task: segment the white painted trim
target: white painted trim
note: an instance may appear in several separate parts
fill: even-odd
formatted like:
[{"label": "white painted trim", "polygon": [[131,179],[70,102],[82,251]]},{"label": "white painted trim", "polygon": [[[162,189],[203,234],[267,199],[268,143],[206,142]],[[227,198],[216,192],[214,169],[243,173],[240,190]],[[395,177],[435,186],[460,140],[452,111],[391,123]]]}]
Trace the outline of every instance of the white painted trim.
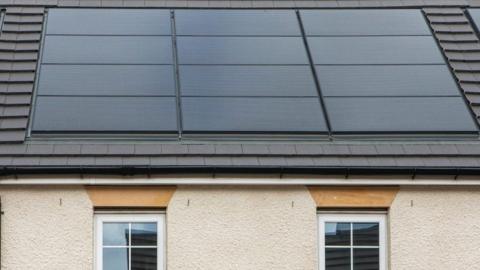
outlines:
[{"label": "white painted trim", "polygon": [[102,246],[103,235],[102,224],[105,222],[157,222],[157,269],[161,270],[166,269],[166,262],[165,258],[166,248],[165,234],[166,236],[165,227],[165,214],[146,214],[142,213],[134,214],[136,213],[122,214],[100,214],[96,213],[95,216],[95,226],[94,241],[95,245],[94,260],[95,270],[102,270],[103,260],[102,254],[103,244]]},{"label": "white painted trim", "polygon": [[56,175],[51,178],[47,177],[31,178],[6,178],[0,181],[0,186],[5,185],[284,185],[346,185],[391,186],[396,186],[400,185],[407,186],[480,186],[480,176],[478,180],[446,180],[424,179],[420,180],[414,179],[370,179],[364,178],[360,179],[348,178],[350,179],[328,178],[309,179],[299,178],[203,178],[183,178],[179,177],[165,178],[146,177],[130,178],[115,177],[109,178],[81,178],[79,177],[75,178],[69,177],[61,178]]},{"label": "white painted trim", "polygon": [[319,247],[318,252],[319,270],[325,270],[325,262],[324,258],[325,248],[325,223],[328,222],[379,222],[379,244],[380,270],[387,270],[388,260],[387,252],[386,229],[386,215],[382,214],[363,214],[357,212],[357,214],[318,214],[318,221]]}]

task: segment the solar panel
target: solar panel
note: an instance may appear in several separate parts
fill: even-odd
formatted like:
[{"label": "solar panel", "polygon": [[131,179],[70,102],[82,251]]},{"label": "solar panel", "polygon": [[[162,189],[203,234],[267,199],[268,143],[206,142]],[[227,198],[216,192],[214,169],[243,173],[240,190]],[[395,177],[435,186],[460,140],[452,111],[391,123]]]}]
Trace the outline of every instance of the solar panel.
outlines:
[{"label": "solar panel", "polygon": [[175,132],[177,129],[175,97],[75,97],[39,96],[37,99],[37,104],[33,129],[39,132],[43,131],[56,132],[109,132],[113,131],[122,132]]},{"label": "solar panel", "polygon": [[436,96],[440,95],[453,96],[460,96],[457,86],[452,78],[450,71],[446,65],[354,65],[347,65],[327,66],[317,65],[316,70],[324,96]]},{"label": "solar panel", "polygon": [[433,37],[429,36],[379,36],[363,37],[308,37],[308,40],[312,54],[313,60],[315,64],[445,64],[444,60]]},{"label": "solar panel", "polygon": [[169,10],[112,9],[53,9],[49,11],[38,83],[34,121],[31,132],[75,133],[79,132],[124,133],[135,132],[178,133],[177,106],[170,15]]},{"label": "solar panel", "polygon": [[37,88],[36,104],[32,132],[71,133],[91,132],[110,133],[162,133],[186,136],[197,135],[240,134],[244,139],[246,134],[284,134],[307,135],[380,133],[397,134],[477,133],[477,127],[439,48],[420,10],[302,10],[298,12],[291,10],[208,10],[82,9],[49,9]]},{"label": "solar panel", "polygon": [[277,64],[308,64],[307,54],[301,37],[188,37],[182,36],[177,38],[178,50],[178,58],[179,64]]},{"label": "solar panel", "polygon": [[118,95],[127,96],[153,96],[164,95],[175,96],[175,91],[174,72],[172,67],[168,65],[42,65],[41,70],[38,91],[39,95],[61,95],[76,96],[101,95],[114,96]]},{"label": "solar panel", "polygon": [[308,66],[220,66],[189,65],[181,65],[179,72],[183,96],[289,96],[305,96],[318,97],[310,67]]},{"label": "solar panel", "polygon": [[317,77],[333,134],[384,133],[433,133],[473,133],[477,131],[475,123],[465,103],[440,50],[420,10],[306,10],[300,12]]},{"label": "solar panel", "polygon": [[306,34],[311,36],[318,35],[340,36],[345,35],[357,36],[366,35],[378,36],[383,35],[431,35],[430,31],[422,15],[420,10],[395,9],[382,10],[378,9],[374,10],[357,10],[302,10],[301,13],[303,24],[305,28]]},{"label": "solar panel", "polygon": [[177,35],[224,35],[233,36],[237,35],[258,36],[301,36],[300,28],[294,10],[175,10],[175,22]]},{"label": "solar panel", "polygon": [[387,98],[383,97],[355,97],[341,98],[327,97],[325,100],[333,130],[337,132],[359,133],[364,132],[370,133],[397,132],[476,132],[476,126],[461,97],[424,97],[420,98],[410,97],[391,97]]},{"label": "solar panel", "polygon": [[43,57],[43,63],[55,63],[76,64],[80,63],[97,64],[172,64],[172,44],[171,37],[159,36],[49,36],[47,35],[45,39],[45,47]]},{"label": "solar panel", "polygon": [[320,108],[319,100],[315,98],[234,98],[211,97],[182,97],[183,126],[184,131],[205,132],[225,132],[229,133],[242,132],[295,132],[327,132],[323,114]]},{"label": "solar panel", "polygon": [[49,9],[48,16],[48,25],[46,33],[49,35],[55,34],[96,35],[171,35],[170,13],[168,10],[140,9],[97,9]]}]

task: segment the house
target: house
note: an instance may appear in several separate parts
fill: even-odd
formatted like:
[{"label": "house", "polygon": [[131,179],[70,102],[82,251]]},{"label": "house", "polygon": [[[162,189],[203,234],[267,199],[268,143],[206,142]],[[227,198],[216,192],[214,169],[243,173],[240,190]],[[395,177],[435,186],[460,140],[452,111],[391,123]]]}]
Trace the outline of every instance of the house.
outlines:
[{"label": "house", "polygon": [[267,0],[0,0],[1,13],[0,48],[0,196],[1,202],[0,257],[2,270],[191,270],[195,269],[356,270],[426,270],[479,269],[480,217],[480,155],[479,127],[480,101],[480,0]]}]

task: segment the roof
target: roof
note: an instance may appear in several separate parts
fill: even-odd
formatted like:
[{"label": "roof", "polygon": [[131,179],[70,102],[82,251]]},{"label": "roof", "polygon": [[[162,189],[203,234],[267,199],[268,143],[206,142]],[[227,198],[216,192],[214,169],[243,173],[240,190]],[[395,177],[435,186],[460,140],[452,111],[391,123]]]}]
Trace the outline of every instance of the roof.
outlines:
[{"label": "roof", "polygon": [[52,7],[146,7],[213,8],[421,8],[425,13],[437,39],[477,119],[480,115],[480,41],[465,11],[467,7],[480,7],[480,1],[470,0],[360,0],[340,0],[336,1],[324,0],[296,1],[283,0],[265,1],[188,0],[176,1],[154,0],[0,0],[0,6],[5,8],[4,23],[0,35],[0,167],[4,167],[4,173],[20,172],[21,168],[69,168],[79,170],[91,167],[113,168],[136,167],[163,169],[167,168],[224,169],[302,169],[327,173],[327,168],[348,169],[393,169],[426,170],[434,169],[437,174],[443,169],[455,170],[468,169],[470,173],[480,174],[476,167],[480,167],[480,139],[439,141],[403,140],[318,141],[222,142],[185,141],[180,143],[155,141],[117,141],[113,140],[55,141],[34,141],[26,140],[27,131],[45,8]]}]

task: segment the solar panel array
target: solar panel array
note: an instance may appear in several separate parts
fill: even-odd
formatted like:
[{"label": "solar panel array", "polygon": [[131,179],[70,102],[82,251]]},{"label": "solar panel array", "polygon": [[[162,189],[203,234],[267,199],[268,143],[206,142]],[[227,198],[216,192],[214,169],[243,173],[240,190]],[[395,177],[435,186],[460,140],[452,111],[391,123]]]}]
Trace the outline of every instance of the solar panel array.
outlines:
[{"label": "solar panel array", "polygon": [[192,136],[199,134],[352,134],[375,133],[476,133],[477,127],[422,15],[418,10],[258,10],[142,10],[50,9],[43,50],[32,133],[124,133],[137,132]]}]

